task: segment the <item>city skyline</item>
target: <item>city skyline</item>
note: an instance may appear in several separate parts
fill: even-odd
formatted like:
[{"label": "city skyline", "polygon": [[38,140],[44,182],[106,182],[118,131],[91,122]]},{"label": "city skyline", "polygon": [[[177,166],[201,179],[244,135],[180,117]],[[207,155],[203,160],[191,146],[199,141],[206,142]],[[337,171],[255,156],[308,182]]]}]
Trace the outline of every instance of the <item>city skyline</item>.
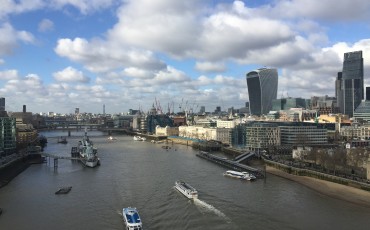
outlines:
[{"label": "city skyline", "polygon": [[289,96],[308,98],[312,96],[335,95],[335,82],[338,72],[342,71],[344,53],[362,50],[364,64],[364,86],[369,86],[370,53],[369,20],[370,3],[365,0],[352,2],[328,0],[324,2],[315,0],[309,1],[298,0],[230,1],[222,0],[188,1],[110,0],[48,1],[23,1],[1,0],[0,15],[0,97],[6,98],[6,111],[21,111],[23,105],[27,105],[27,110],[35,113],[52,111],[58,113],[74,113],[75,108],[80,108],[80,112],[103,113],[103,104],[107,113],[119,113],[134,109],[150,110],[156,99],[166,113],[169,102],[178,113],[180,103],[205,107],[208,112],[220,105],[222,110],[243,107],[249,100],[245,74],[261,67],[277,68],[279,77],[278,98]]}]

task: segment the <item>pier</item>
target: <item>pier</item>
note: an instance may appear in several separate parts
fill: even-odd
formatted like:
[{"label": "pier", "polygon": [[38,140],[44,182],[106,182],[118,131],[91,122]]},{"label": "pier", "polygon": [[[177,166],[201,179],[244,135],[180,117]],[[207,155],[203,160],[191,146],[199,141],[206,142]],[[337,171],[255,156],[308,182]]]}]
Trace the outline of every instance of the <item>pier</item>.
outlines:
[{"label": "pier", "polygon": [[265,172],[264,174],[261,170],[242,164],[238,163],[240,162],[230,160],[222,157],[216,156],[207,152],[203,151],[201,151],[195,155],[197,156],[207,160],[214,162],[227,168],[228,168],[241,171],[246,171],[253,174],[254,175],[258,178],[264,178],[265,176]]},{"label": "pier", "polygon": [[58,159],[75,160],[81,160],[81,158],[76,156],[76,155],[72,155],[72,152],[71,153],[72,156],[68,157],[70,156],[66,156],[54,155],[55,154],[41,152],[40,155],[45,157],[52,158],[53,158],[54,164],[54,169],[55,171],[58,167]]}]

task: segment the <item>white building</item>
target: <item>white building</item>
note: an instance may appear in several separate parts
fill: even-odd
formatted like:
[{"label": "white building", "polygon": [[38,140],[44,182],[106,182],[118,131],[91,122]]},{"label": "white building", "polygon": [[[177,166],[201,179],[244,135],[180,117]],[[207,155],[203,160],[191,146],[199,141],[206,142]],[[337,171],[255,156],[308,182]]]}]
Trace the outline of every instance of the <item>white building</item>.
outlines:
[{"label": "white building", "polygon": [[216,121],[217,123],[217,128],[234,128],[236,124],[236,121],[234,120],[218,120]]},{"label": "white building", "polygon": [[167,126],[165,127],[161,127],[158,125],[156,126],[155,135],[158,136],[178,136],[179,134],[179,127],[171,127]]},{"label": "white building", "polygon": [[179,136],[184,137],[192,138],[196,139],[207,140],[216,140],[217,136],[216,128],[208,128],[193,126],[180,126],[179,129]]}]

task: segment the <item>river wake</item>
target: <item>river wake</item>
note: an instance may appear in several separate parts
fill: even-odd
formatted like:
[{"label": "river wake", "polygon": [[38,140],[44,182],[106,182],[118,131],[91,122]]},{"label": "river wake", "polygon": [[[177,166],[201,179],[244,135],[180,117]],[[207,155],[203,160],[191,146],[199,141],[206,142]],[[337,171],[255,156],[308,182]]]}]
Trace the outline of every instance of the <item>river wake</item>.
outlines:
[{"label": "river wake", "polygon": [[195,206],[196,204],[199,208],[200,206],[201,211],[210,212],[214,213],[215,214],[220,217],[221,217],[229,222],[230,222],[230,219],[222,212],[213,206],[207,203],[206,202],[199,199],[193,199]]}]

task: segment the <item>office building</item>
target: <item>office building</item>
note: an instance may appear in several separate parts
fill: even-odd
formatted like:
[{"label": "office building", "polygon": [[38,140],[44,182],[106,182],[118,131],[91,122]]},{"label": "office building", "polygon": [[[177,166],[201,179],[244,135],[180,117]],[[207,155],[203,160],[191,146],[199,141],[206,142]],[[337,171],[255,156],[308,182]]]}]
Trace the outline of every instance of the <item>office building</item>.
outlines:
[{"label": "office building", "polygon": [[307,107],[306,104],[306,99],[300,98],[290,98],[291,97],[287,98],[275,99],[272,101],[272,109],[273,111],[288,110],[292,108],[301,108],[305,109]]},{"label": "office building", "polygon": [[1,96],[0,101],[0,111],[5,111],[5,98],[2,98]]},{"label": "office building", "polygon": [[352,117],[355,110],[359,105],[364,97],[364,70],[363,64],[362,51],[357,51],[353,52],[349,52],[344,54],[343,68],[342,70],[341,79],[338,73],[338,79],[336,79],[341,81],[340,87],[337,91],[338,100],[341,113],[348,115]]},{"label": "office building", "polygon": [[259,116],[263,114],[267,114],[271,110],[272,106],[272,101],[277,98],[278,80],[278,74],[277,69],[269,68],[261,68],[250,72],[246,74],[246,78],[248,90],[250,107],[250,114]]},{"label": "office building", "polygon": [[366,101],[370,101],[370,87],[366,87]]}]

